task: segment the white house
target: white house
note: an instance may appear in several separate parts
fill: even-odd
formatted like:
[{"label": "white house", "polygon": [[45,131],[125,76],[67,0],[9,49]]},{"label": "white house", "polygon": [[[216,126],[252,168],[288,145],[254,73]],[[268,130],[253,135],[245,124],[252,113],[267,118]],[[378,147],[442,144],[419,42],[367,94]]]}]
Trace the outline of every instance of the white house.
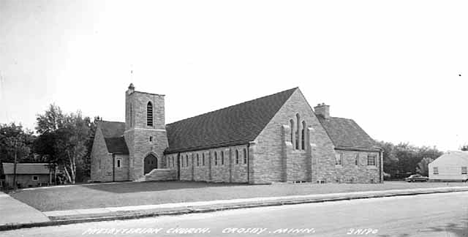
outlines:
[{"label": "white house", "polygon": [[449,151],[444,154],[428,165],[429,169],[429,179],[432,181],[466,181],[468,178],[468,152],[464,151]]}]

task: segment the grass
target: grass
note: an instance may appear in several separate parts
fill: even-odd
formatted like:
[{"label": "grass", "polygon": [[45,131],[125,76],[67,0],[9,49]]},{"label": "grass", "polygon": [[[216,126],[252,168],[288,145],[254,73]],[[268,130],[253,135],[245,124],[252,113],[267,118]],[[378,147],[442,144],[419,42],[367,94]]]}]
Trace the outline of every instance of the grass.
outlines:
[{"label": "grass", "polygon": [[93,208],[125,206],[201,201],[236,199],[241,198],[265,197],[299,195],[332,193],[402,189],[460,186],[468,187],[468,183],[421,183],[387,182],[383,184],[284,184],[262,185],[222,184],[218,184],[199,182],[153,182],[129,183],[118,183],[79,185],[21,190],[9,195],[41,211],[48,211]]}]

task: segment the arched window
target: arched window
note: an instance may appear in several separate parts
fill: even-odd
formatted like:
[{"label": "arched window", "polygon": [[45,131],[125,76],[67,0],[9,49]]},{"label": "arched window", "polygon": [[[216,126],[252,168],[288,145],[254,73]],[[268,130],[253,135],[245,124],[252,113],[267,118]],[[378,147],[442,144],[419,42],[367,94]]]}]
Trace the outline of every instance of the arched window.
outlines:
[{"label": "arched window", "polygon": [[302,138],[302,142],[301,147],[302,145],[302,150],[305,150],[306,140],[306,132],[305,134],[306,124],[304,120],[302,123],[302,130],[301,134]]},{"label": "arched window", "polygon": [[239,153],[237,149],[236,152],[236,164],[239,164]]},{"label": "arched window", "polygon": [[148,102],[147,107],[147,126],[153,126],[153,106],[151,102]]},{"label": "arched window", "polygon": [[301,129],[300,128],[300,118],[299,114],[296,114],[296,121],[297,127],[295,132],[296,136],[296,144],[295,148],[298,149],[300,149],[301,140],[302,140],[300,136]]},{"label": "arched window", "polygon": [[291,137],[291,142],[294,150],[295,146],[295,142],[294,139],[295,141],[294,130],[295,126],[294,125],[294,121],[292,118],[290,121]]}]

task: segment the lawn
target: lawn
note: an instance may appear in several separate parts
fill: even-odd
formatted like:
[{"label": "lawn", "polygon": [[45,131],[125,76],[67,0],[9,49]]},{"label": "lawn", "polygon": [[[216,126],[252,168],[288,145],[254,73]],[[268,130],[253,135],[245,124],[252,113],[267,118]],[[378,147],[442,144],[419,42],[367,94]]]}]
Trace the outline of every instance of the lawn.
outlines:
[{"label": "lawn", "polygon": [[332,193],[383,190],[460,186],[468,187],[468,183],[421,183],[387,182],[383,184],[289,184],[257,185],[225,184],[218,184],[199,182],[153,182],[133,183],[122,183],[92,184],[20,190],[10,195],[19,200],[32,206],[41,211],[48,211],[123,206],[144,205],[170,203],[233,199],[242,198],[265,197]]}]

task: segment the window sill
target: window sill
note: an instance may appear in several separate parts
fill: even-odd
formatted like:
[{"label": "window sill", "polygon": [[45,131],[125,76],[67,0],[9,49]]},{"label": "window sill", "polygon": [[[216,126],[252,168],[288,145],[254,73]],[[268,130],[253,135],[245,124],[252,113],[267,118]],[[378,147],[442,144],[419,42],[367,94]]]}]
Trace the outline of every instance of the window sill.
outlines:
[{"label": "window sill", "polygon": [[367,169],[373,169],[377,170],[378,169],[377,166],[373,166],[369,165],[368,164]]}]

